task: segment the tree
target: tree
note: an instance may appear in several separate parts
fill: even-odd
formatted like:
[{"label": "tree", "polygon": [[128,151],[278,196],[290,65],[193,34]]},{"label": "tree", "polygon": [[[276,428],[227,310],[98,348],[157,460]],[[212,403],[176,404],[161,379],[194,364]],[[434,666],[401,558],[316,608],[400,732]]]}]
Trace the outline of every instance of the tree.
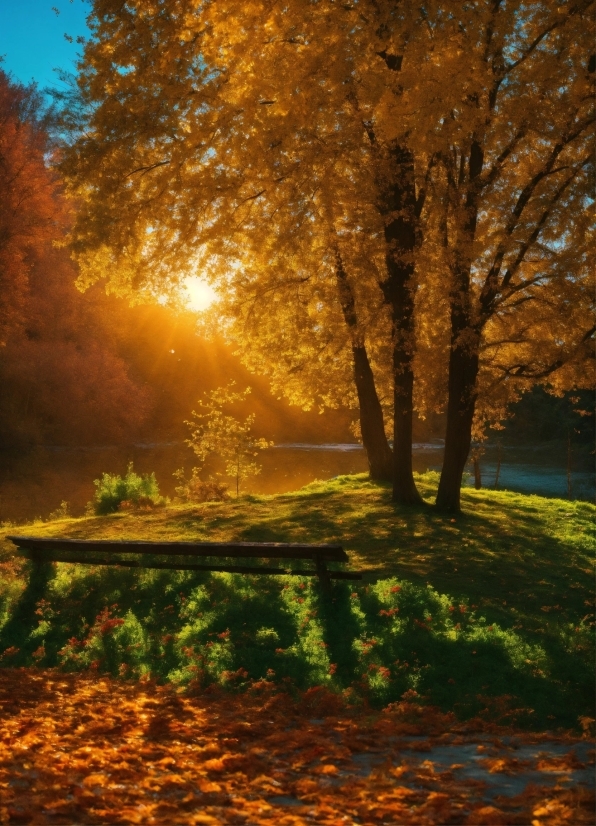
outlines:
[{"label": "tree", "polygon": [[[449,296],[451,337],[449,354],[446,452],[438,499],[439,506],[458,510],[462,473],[467,459],[473,427],[498,418],[507,402],[537,381],[546,380],[556,389],[593,383],[593,372],[585,369],[593,338],[593,268],[588,245],[590,230],[584,207],[591,198],[588,177],[593,126],[589,1],[554,8],[538,4],[481,3],[456,15],[441,4],[426,4],[424,8],[387,11],[385,20],[375,18],[376,52],[394,76],[384,75],[368,61],[368,82],[381,81],[382,91],[376,100],[363,94],[357,99],[357,111],[369,106],[363,125],[374,148],[380,134],[384,142],[375,157],[384,176],[378,186],[387,250],[387,278],[380,283],[393,319],[395,402],[396,466],[406,467],[405,434],[398,438],[400,420],[412,414],[414,304],[417,284],[412,276],[424,243],[438,251],[448,278],[442,289]],[[545,105],[545,114],[529,125],[521,94]],[[408,476],[395,474],[394,499],[415,502],[415,493],[398,489]],[[433,233],[433,210],[426,201],[427,188],[433,189],[434,212],[439,211],[440,224]],[[419,317],[419,328],[437,321],[436,311],[430,318]]]},{"label": "tree", "polygon": [[383,412],[368,351],[356,310],[354,293],[351,287],[338,246],[335,251],[335,269],[337,288],[340,306],[350,336],[354,381],[358,397],[360,432],[368,459],[370,477],[374,480],[393,480],[393,453],[386,438]]},{"label": "tree", "polygon": [[[399,83],[409,94],[394,94],[389,103],[391,117],[418,152],[437,159],[432,178],[444,217],[443,258],[448,277],[450,341],[445,459],[436,503],[442,508],[458,510],[462,474],[468,455],[479,395],[485,395],[479,413],[490,419],[492,401],[513,396],[536,382],[547,380],[561,389],[593,382],[593,374],[584,372],[593,334],[593,267],[588,245],[590,231],[586,207],[591,199],[589,179],[593,141],[593,69],[589,56],[592,46],[590,2],[574,2],[559,6],[541,3],[507,3],[497,0],[471,6],[454,16],[439,3],[424,4],[424,25],[411,29]],[[437,46],[452,43],[437,54]]]},{"label": "tree", "polygon": [[[86,284],[104,277],[112,290],[161,290],[197,265],[204,266],[231,294],[243,320],[267,299],[270,317],[257,358],[297,367],[290,353],[318,355],[323,347],[332,375],[347,377],[361,347],[372,368],[377,399],[383,399],[387,374],[393,395],[395,501],[419,502],[411,471],[412,411],[440,403],[430,374],[447,392],[446,456],[437,504],[456,510],[473,427],[498,418],[505,401],[535,381],[575,382],[592,332],[586,320],[589,275],[580,243],[587,170],[586,149],[591,123],[587,64],[590,42],[587,0],[561,5],[488,0],[453,10],[442,5],[299,3],[283,8],[265,0],[247,5],[158,2],[152,5],[97,0],[79,82],[88,113],[85,131],[66,153],[63,167],[83,205],[73,239]],[[301,393],[317,369],[288,372],[285,386]],[[548,348],[553,357],[545,364],[543,342],[553,322],[560,332]],[[286,307],[278,300],[289,285],[299,299]],[[560,306],[572,306],[575,295],[580,299],[572,315],[556,320]],[[266,354],[264,344],[275,328],[279,343]],[[530,96],[536,116],[530,123],[522,96]],[[344,379],[330,396],[346,394]]]},{"label": "tree", "polygon": [[[397,395],[402,409],[396,420],[397,472],[396,496],[418,499],[411,473],[411,377],[407,365],[411,359],[411,329],[405,336],[399,332],[403,314],[410,315],[411,300],[401,307],[402,299],[410,293],[406,284],[412,273],[412,261],[400,261],[400,243],[406,242],[406,257],[410,253],[408,232],[400,239],[401,218],[391,219],[390,211],[399,208],[400,186],[393,170],[388,179],[382,167],[395,163],[370,127],[364,133],[357,100],[346,106],[345,91],[336,81],[321,84],[321,51],[305,52],[300,68],[279,37],[270,43],[276,52],[265,68],[256,100],[254,89],[244,79],[255,73],[246,70],[245,43],[229,43],[225,39],[231,33],[214,7],[208,11],[219,19],[207,24],[214,37],[205,37],[200,17],[191,6],[172,6],[169,3],[154,7],[153,13],[131,3],[120,7],[116,16],[111,4],[96,2],[93,29],[80,82],[86,102],[90,105],[89,127],[68,154],[63,169],[82,184],[78,194],[94,194],[85,200],[74,242],[83,270],[83,281],[108,274],[111,290],[175,282],[180,260],[195,261],[201,247],[209,249],[208,260],[238,256],[247,234],[256,231],[260,243],[270,215],[289,204],[293,210],[298,205],[299,219],[292,232],[297,248],[300,231],[315,219],[324,236],[331,236],[330,251],[333,260],[338,229],[345,234],[346,209],[353,228],[358,197],[368,204],[367,224],[376,224],[370,234],[381,243],[381,255],[390,269],[390,283],[383,292],[395,342],[395,373],[402,385]],[[364,426],[361,429],[374,475],[386,475],[390,455],[362,333],[356,332],[354,307],[343,318],[347,322]],[[293,62],[290,87],[298,82],[308,85],[300,107],[293,100],[292,117],[285,102],[281,107],[266,96],[267,85]],[[339,74],[353,75],[354,48],[338,52]],[[328,202],[337,198],[327,183],[319,196],[316,188],[323,185],[329,173],[346,194],[337,209]],[[164,48],[158,62],[147,48],[148,38],[157,38]],[[342,276],[340,291],[333,296],[345,310],[348,279]],[[308,21],[310,26],[332,28],[316,9]],[[226,47],[233,46],[235,58],[223,60],[219,57],[222,31]],[[319,120],[304,130],[300,116],[316,111]],[[343,16],[344,42],[348,41],[354,15]],[[240,253],[241,266],[258,269],[261,257],[253,257],[251,263]],[[176,64],[175,80],[163,71],[169,60]],[[337,106],[328,107],[330,93],[340,92]],[[249,9],[242,30],[249,31],[253,13]],[[292,26],[292,21],[281,20],[282,27]],[[116,225],[115,216],[128,216]],[[248,132],[256,141],[247,145]],[[110,132],[116,140],[102,140]],[[381,288],[378,282],[373,285],[373,293]]]},{"label": "tree", "polygon": [[0,70],[0,211],[0,346],[5,345],[8,337],[23,319],[23,308],[28,289],[28,280],[33,254],[59,234],[64,221],[63,203],[56,201],[57,178],[45,164],[45,155],[49,148],[47,135],[43,122],[39,97],[34,86],[28,87],[12,82],[6,73]]},{"label": "tree", "polygon": [[250,414],[242,421],[224,410],[229,405],[243,401],[250,392],[250,388],[246,388],[244,392],[235,392],[232,387],[236,383],[232,382],[227,386],[205,393],[205,400],[199,400],[199,406],[203,412],[192,411],[192,419],[187,423],[192,433],[187,442],[201,462],[200,468],[193,469],[193,478],[203,469],[206,461],[212,455],[219,456],[224,462],[225,474],[235,480],[236,497],[238,498],[241,484],[248,478],[260,474],[261,468],[254,460],[260,451],[271,445],[266,439],[256,437],[253,432],[255,414]]},{"label": "tree", "polygon": [[[387,409],[387,372],[384,368],[388,321],[384,312],[375,268],[358,249],[349,243],[345,229],[338,231],[313,210],[312,200],[308,207],[314,220],[304,219],[299,233],[285,232],[284,222],[300,225],[300,208],[288,203],[279,206],[275,227],[281,231],[266,236],[248,232],[239,244],[245,254],[234,278],[220,280],[220,300],[209,315],[219,324],[223,317],[225,335],[234,341],[247,365],[256,373],[270,376],[273,392],[285,395],[294,403],[308,409],[316,404],[322,407],[344,406],[358,409],[360,433],[368,458],[371,478],[390,479],[392,458],[385,431],[382,399],[377,391],[378,383]],[[376,290],[377,303],[362,300],[372,290]],[[266,214],[254,220],[256,224],[271,224]],[[349,271],[359,273],[359,278],[351,277]]]}]

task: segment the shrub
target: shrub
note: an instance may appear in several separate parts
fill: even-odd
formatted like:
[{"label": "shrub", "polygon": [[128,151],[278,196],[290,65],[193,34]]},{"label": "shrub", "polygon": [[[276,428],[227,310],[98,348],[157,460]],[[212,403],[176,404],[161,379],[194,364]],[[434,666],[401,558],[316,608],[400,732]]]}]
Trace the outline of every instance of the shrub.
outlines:
[{"label": "shrub", "polygon": [[70,518],[70,507],[67,501],[63,500],[58,508],[50,513],[47,521],[55,521]]},{"label": "shrub", "polygon": [[124,477],[104,473],[100,479],[94,480],[96,490],[93,501],[89,504],[96,515],[105,515],[116,512],[124,505],[124,509],[139,508],[141,507],[147,509],[162,505],[166,501],[159,495],[159,488],[154,473],[141,476],[135,473],[131,462]]},{"label": "shrub", "polygon": [[181,500],[188,502],[224,501],[229,498],[229,486],[225,483],[214,480],[202,481],[199,476],[198,468],[193,468],[191,478],[186,480],[183,467],[173,474],[180,484],[174,489]]}]

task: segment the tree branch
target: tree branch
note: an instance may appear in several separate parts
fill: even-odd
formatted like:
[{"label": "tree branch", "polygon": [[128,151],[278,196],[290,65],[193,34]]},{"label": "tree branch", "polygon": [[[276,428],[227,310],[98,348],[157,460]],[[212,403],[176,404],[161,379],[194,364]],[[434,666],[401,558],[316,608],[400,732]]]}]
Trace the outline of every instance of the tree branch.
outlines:
[{"label": "tree branch", "polygon": [[480,297],[483,315],[487,316],[491,314],[494,300],[501,289],[509,283],[513,274],[522,262],[528,250],[536,240],[553,207],[579,170],[585,165],[586,161],[582,163],[555,193],[552,197],[548,209],[543,213],[530,237],[522,249],[520,258],[513,266],[513,271],[504,283],[499,284],[499,276],[508,241],[517,226],[522,213],[540,182],[552,172],[556,160],[562,152],[594,119],[590,118],[585,121],[573,132],[569,133],[553,147],[550,155],[542,169],[531,178],[520,194],[505,229],[503,240],[498,245],[491,268],[486,278]]},{"label": "tree branch", "polygon": [[497,177],[504,163],[512,153],[516,147],[526,134],[526,126],[524,125],[517,131],[512,140],[505,148],[498,157],[492,167],[486,171],[482,178],[483,179],[481,184],[482,188],[491,185]]},{"label": "tree branch", "polygon": [[553,31],[566,23],[568,19],[576,14],[584,11],[592,4],[593,0],[583,0],[570,8],[565,15],[562,15],[558,20],[554,20],[551,24],[538,35],[534,39],[527,48],[517,60],[505,66],[504,75],[508,74],[528,59],[544,39]]},{"label": "tree branch", "polygon": [[429,160],[426,171],[424,181],[424,185],[420,190],[415,206],[415,214],[417,218],[420,218],[425,203],[428,190],[428,186],[431,176],[431,172],[437,161],[439,156],[438,153],[434,153]]},{"label": "tree branch", "polygon": [[139,167],[131,172],[124,176],[124,180],[125,179],[131,176],[140,172],[144,174],[156,168],[170,164],[172,160],[167,160],[165,161],[157,162],[153,164],[145,166]]},{"label": "tree branch", "polygon": [[510,282],[522,263],[528,250],[533,246],[544,226],[554,207],[570,184],[580,171],[591,159],[589,156],[580,166],[573,171],[554,194],[547,208],[543,212],[534,229],[526,241],[522,245],[514,262],[507,270],[502,280],[500,290],[506,289]]}]

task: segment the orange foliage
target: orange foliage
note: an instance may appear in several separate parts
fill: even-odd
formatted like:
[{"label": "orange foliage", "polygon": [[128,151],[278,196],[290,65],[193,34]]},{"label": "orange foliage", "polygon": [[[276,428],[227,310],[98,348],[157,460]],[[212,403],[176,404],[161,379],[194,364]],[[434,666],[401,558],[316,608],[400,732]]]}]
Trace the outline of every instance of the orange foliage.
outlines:
[{"label": "orange foliage", "polygon": [[35,89],[14,83],[0,69],[0,273],[0,345],[2,349],[0,376],[3,392],[0,402],[0,443],[13,448],[43,441],[54,443],[87,443],[123,438],[146,417],[150,404],[149,393],[130,377],[126,363],[117,355],[109,334],[108,302],[94,294],[83,298],[73,285],[77,274],[67,251],[56,247],[64,238],[70,218],[57,178],[47,162],[51,147],[41,115],[41,105]]},{"label": "orange foliage", "polygon": [[0,367],[0,378],[4,391],[0,406],[0,441],[9,445],[43,442],[53,444],[85,444],[124,440],[132,434],[147,416],[151,405],[151,392],[132,377],[130,367],[118,354],[108,330],[107,304],[98,294],[82,297],[74,285],[75,271],[65,251],[47,246],[31,255],[28,276],[28,294],[22,303],[22,321],[8,338]]},{"label": "orange foliage", "polygon": [[[586,791],[528,786],[522,796],[487,800],[483,781],[455,777],[456,764],[447,771],[428,759],[403,758],[404,738],[413,733],[429,735],[429,744],[478,742],[478,721],[456,725],[451,715],[401,702],[380,713],[347,707],[321,689],[298,698],[276,692],[269,682],[256,683],[246,695],[219,692],[190,697],[148,681],[133,684],[35,669],[4,669],[0,671],[0,822],[10,824],[113,824],[315,824],[331,826],[348,823],[450,824],[529,824],[547,826],[592,823],[592,809]],[[491,741],[498,752],[499,740]]]},{"label": "orange foliage", "polygon": [[9,333],[21,321],[23,304],[27,291],[31,254],[56,236],[56,225],[65,219],[60,213],[55,201],[56,185],[55,177],[46,167],[44,155],[47,150],[47,138],[44,130],[36,121],[37,98],[34,89],[11,83],[7,75],[0,69],[0,193],[0,286],[0,345],[4,344]]}]

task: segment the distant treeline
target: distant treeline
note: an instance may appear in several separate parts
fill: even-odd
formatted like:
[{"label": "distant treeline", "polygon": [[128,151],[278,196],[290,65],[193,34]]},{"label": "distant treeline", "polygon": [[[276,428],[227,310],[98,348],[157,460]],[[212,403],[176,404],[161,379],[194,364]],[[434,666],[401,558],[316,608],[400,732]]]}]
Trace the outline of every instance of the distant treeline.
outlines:
[{"label": "distant treeline", "polygon": [[554,441],[566,441],[569,437],[574,444],[581,444],[594,449],[596,438],[594,407],[594,392],[585,390],[570,392],[561,397],[554,396],[546,392],[540,387],[536,387],[525,395],[511,409],[512,416],[504,422],[503,438],[510,442],[522,442],[532,444]]}]

